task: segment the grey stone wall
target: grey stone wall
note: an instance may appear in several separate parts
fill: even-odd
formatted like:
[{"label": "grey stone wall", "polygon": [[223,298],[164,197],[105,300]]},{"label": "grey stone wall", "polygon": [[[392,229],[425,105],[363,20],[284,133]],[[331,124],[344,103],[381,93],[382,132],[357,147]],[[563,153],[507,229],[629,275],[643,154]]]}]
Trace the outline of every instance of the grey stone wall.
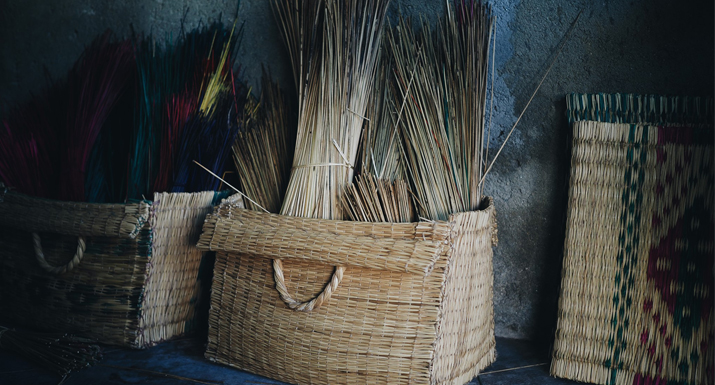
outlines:
[{"label": "grey stone wall", "polygon": [[[713,95],[713,1],[627,0],[586,1],[544,0],[491,0],[497,19],[496,70],[490,153],[495,153],[527,101],[553,56],[556,47],[579,10],[585,10],[572,36],[488,178],[487,193],[495,197],[498,213],[500,243],[494,255],[496,335],[507,337],[551,340],[555,323],[563,241],[569,164],[569,129],[565,117],[565,94],[569,92],[618,92],[701,95]],[[111,1],[73,0],[0,0],[0,105],[23,100],[44,85],[44,67],[53,78],[63,75],[93,37],[110,27],[120,36],[128,36],[131,24],[136,31],[162,36],[177,32],[186,9],[186,26],[191,29],[201,20],[221,18],[230,23],[236,10],[235,1],[207,0],[200,1],[140,0]],[[250,84],[258,84],[261,63],[267,64],[284,84],[290,84],[287,61],[267,0],[243,0],[239,16],[247,28],[238,59]],[[393,0],[392,10],[434,19],[444,13],[444,0]]]}]

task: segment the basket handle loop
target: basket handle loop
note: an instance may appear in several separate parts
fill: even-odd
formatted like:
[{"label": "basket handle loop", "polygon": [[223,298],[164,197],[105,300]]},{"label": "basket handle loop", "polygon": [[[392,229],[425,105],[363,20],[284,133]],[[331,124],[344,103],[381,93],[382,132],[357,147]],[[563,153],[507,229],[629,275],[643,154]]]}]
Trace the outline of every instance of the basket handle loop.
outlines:
[{"label": "basket handle loop", "polygon": [[281,298],[290,309],[297,311],[310,312],[319,307],[330,298],[332,294],[337,288],[342,279],[345,268],[344,266],[336,266],[329,283],[325,287],[321,293],[310,301],[302,302],[296,300],[292,298],[287,289],[284,278],[282,261],[278,258],[273,260],[274,277],[276,288]]},{"label": "basket handle loop", "polygon": [[42,249],[40,237],[38,233],[34,232],[32,233],[33,239],[33,244],[35,252],[35,255],[40,266],[46,271],[52,274],[63,274],[72,270],[79,264],[83,257],[86,247],[85,239],[81,236],[78,237],[78,243],[76,252],[73,258],[66,264],[62,266],[51,266],[46,260]]}]

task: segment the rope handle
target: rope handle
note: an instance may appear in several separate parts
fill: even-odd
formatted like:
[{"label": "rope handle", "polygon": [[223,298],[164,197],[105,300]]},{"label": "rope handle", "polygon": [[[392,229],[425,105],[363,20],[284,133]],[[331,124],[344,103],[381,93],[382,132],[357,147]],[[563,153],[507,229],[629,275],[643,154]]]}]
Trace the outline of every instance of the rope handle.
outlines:
[{"label": "rope handle", "polygon": [[52,274],[63,274],[72,270],[79,264],[83,257],[86,247],[85,239],[81,236],[78,237],[78,243],[76,252],[73,258],[68,263],[63,266],[51,266],[46,260],[42,249],[40,235],[33,231],[33,244],[36,258],[40,266],[46,271]]},{"label": "rope handle", "polygon": [[345,268],[344,266],[336,266],[329,283],[325,287],[321,293],[310,301],[303,302],[293,299],[288,292],[285,282],[282,262],[279,258],[273,260],[274,277],[276,288],[281,298],[290,309],[297,311],[310,312],[319,307],[330,298],[332,294],[337,288],[342,279]]}]

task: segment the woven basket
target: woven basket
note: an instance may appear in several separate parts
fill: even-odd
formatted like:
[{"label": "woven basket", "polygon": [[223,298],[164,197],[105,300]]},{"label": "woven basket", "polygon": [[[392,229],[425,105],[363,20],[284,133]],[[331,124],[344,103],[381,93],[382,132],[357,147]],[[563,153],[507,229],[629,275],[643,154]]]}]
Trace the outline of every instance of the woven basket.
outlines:
[{"label": "woven basket", "polygon": [[[566,238],[558,323],[551,371],[554,376],[601,384],[713,384],[715,312],[713,308],[713,241],[714,223],[713,128],[697,122],[712,121],[712,100],[692,101],[690,110],[677,98],[641,98],[631,95],[570,95],[571,119],[601,119],[608,122],[575,121],[573,142]],[[647,107],[612,108],[616,98],[635,101],[626,105]],[[655,125],[616,123],[611,121],[651,122]],[[695,124],[684,124],[696,115]],[[606,102],[599,106],[592,102],[600,99]]]},{"label": "woven basket", "polygon": [[0,191],[0,310],[0,318],[6,322],[52,331],[73,332],[109,344],[140,348],[148,347],[170,338],[182,335],[192,329],[196,304],[200,294],[199,269],[204,253],[195,248],[203,220],[212,207],[215,192],[155,194],[153,203],[109,204],[94,204],[54,201],[30,197],[17,193]]},{"label": "woven basket", "polygon": [[480,211],[451,215],[449,222],[391,223],[370,223],[298,218],[245,210],[228,200],[207,217],[198,247],[217,251],[209,317],[209,340],[205,356],[210,360],[286,382],[304,384],[464,384],[495,360],[495,347],[492,298],[493,294],[492,247],[496,229],[492,199],[486,198]]}]

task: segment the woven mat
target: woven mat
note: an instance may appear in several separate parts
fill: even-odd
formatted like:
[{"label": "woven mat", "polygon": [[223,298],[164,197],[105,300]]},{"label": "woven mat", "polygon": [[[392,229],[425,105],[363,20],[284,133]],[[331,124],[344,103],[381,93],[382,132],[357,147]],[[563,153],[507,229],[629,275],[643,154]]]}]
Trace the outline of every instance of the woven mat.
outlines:
[{"label": "woven mat", "polygon": [[[694,102],[685,109],[679,98],[641,97],[630,95],[570,95],[569,113],[574,128],[567,228],[557,331],[551,371],[553,375],[580,381],[605,384],[713,384],[713,251],[714,218],[713,213],[713,131],[711,126],[683,123],[695,116],[694,107],[701,114],[707,110],[712,122],[712,100]],[[591,119],[650,122],[655,125],[580,121],[581,117]],[[615,99],[632,101],[620,110],[614,108]],[[600,106],[590,102],[598,99],[607,101]]]}]

